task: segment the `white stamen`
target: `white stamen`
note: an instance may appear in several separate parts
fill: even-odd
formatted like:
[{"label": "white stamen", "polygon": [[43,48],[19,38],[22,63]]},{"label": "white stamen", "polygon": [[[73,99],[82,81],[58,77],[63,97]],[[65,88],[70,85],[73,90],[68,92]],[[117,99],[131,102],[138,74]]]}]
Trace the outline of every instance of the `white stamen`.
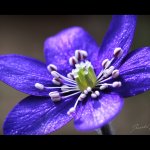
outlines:
[{"label": "white stamen", "polygon": [[120,57],[122,55],[123,51],[121,48],[122,47],[117,47],[116,49],[115,47],[114,53],[114,57]]},{"label": "white stamen", "polygon": [[86,64],[84,62],[80,62],[79,67],[78,65],[79,70],[81,68],[86,68]]},{"label": "white stamen", "polygon": [[71,89],[78,89],[78,87],[76,86],[68,86],[68,88],[63,87],[65,88],[59,87],[48,87],[44,86],[45,89],[61,89],[63,92],[63,89],[68,89],[66,90]]},{"label": "white stamen", "polygon": [[73,69],[72,72],[76,72],[77,68],[78,70],[79,71],[81,67],[81,63],[79,64],[75,64],[76,69]]},{"label": "white stamen", "polygon": [[80,91],[66,96],[62,96],[63,99],[65,99],[78,94],[82,92]]},{"label": "white stamen", "polygon": [[[70,108],[68,112],[67,113],[68,115],[72,115],[76,110],[76,108],[78,104],[79,103],[85,99],[89,92],[93,99],[98,97],[99,96],[101,91],[99,90],[103,90],[109,87],[119,87],[121,86],[121,82],[120,81],[116,81],[109,83],[110,79],[117,78],[119,75],[119,70],[115,69],[114,71],[115,67],[111,65],[116,61],[116,57],[121,57],[119,56],[123,53],[122,49],[119,47],[115,49],[113,55],[115,56],[109,60],[110,59],[105,59],[102,63],[103,68],[101,72],[98,75],[96,80],[95,87],[88,87],[82,91],[79,88],[79,86],[76,81],[75,78],[79,76],[78,72],[81,70],[79,69],[83,69],[85,75],[89,73],[88,71],[89,67],[92,67],[94,69],[90,61],[84,60],[88,55],[88,53],[86,51],[82,50],[76,50],[75,52],[75,56],[71,57],[69,60],[70,65],[74,66],[74,68],[71,72],[67,74],[67,77],[64,76],[57,72],[57,68],[55,65],[51,64],[50,63],[47,67],[48,70],[54,78],[53,78],[52,82],[57,85],[63,84],[63,86],[53,87],[47,87],[42,84],[38,83],[34,84],[36,88],[41,90],[46,89],[52,89],[56,90],[58,89],[61,91],[54,91],[49,93],[49,95],[52,101],[56,102],[61,100],[64,99],[70,98],[73,96],[79,96],[74,105],[74,107]],[[91,84],[86,83],[89,85]]]},{"label": "white stamen", "polygon": [[92,88],[91,90],[91,87],[88,87],[87,90],[89,92],[91,92]]},{"label": "white stamen", "polygon": [[58,72],[54,71],[52,71],[51,74],[53,76],[56,78],[59,78],[60,77]]},{"label": "white stamen", "polygon": [[101,78],[103,74],[103,70],[98,74],[97,79],[98,81],[100,77]]},{"label": "white stamen", "polygon": [[59,93],[64,94],[70,92],[80,91],[78,90],[80,89],[74,89],[76,88],[72,89],[70,89]]},{"label": "white stamen", "polygon": [[73,56],[73,58],[72,56],[69,60],[69,64],[72,66],[74,66],[77,62],[78,64],[78,59],[77,58]]},{"label": "white stamen", "polygon": [[112,83],[112,87],[116,88],[114,87],[120,87],[122,85],[120,81],[116,81]]},{"label": "white stamen", "polygon": [[69,116],[73,114],[74,113],[76,109],[73,107],[72,108],[71,107],[67,113],[68,116],[69,114]]},{"label": "white stamen", "polygon": [[104,76],[105,78],[112,74],[113,70],[114,70],[114,66],[109,67],[108,69],[104,70],[103,74],[103,78]]},{"label": "white stamen", "polygon": [[54,97],[56,98],[52,98],[50,99],[54,102],[57,102],[61,100],[61,98],[59,97]]},{"label": "white stamen", "polygon": [[76,50],[75,52],[75,56],[78,61],[83,60],[88,56],[87,52],[83,50]]},{"label": "white stamen", "polygon": [[[81,101],[87,96],[83,93],[82,92],[76,101],[74,105],[74,107],[70,108],[68,112],[66,113],[69,115],[70,115],[76,111],[76,107],[79,101]],[[77,91],[77,93],[78,93],[78,92]]]},{"label": "white stamen", "polygon": [[119,70],[113,70],[112,75],[113,78],[117,78],[119,75]]},{"label": "white stamen", "polygon": [[72,73],[68,73],[67,76],[68,78],[74,80],[74,77]]},{"label": "white stamen", "polygon": [[80,100],[84,100],[82,99],[86,98],[86,94],[82,93],[80,96]]},{"label": "white stamen", "polygon": [[109,61],[110,63],[109,59],[105,59],[102,63],[103,68],[106,68],[107,65],[108,67]]},{"label": "white stamen", "polygon": [[100,94],[100,92],[99,91],[95,91],[95,93],[98,97]]},{"label": "white stamen", "polygon": [[104,67],[105,69],[109,67],[111,63],[111,62],[112,61],[108,60],[105,65]]},{"label": "white stamen", "polygon": [[81,59],[81,54],[80,50],[76,50],[75,52],[75,56],[78,61]]},{"label": "white stamen", "polygon": [[97,98],[97,95],[94,93],[92,93],[91,96],[93,98]]},{"label": "white stamen", "polygon": [[75,109],[79,101],[82,101],[82,97],[81,99],[82,92],[76,101],[74,105],[74,107]]},{"label": "white stamen", "polygon": [[114,66],[110,66],[109,69],[110,73],[111,72],[113,71],[115,67]]},{"label": "white stamen", "polygon": [[57,67],[55,65],[51,64],[50,63],[47,67],[47,68],[49,72],[56,71],[57,71]]},{"label": "white stamen", "polygon": [[39,83],[35,83],[35,87],[38,89],[43,90],[44,89],[44,85]]},{"label": "white stamen", "polygon": [[52,91],[54,92],[50,92],[49,95],[51,97],[59,97],[60,95],[58,91]]},{"label": "white stamen", "polygon": [[86,60],[85,63],[85,67],[87,68],[92,67],[93,69],[93,65],[91,64],[92,63]]},{"label": "white stamen", "polygon": [[71,73],[72,73],[74,78],[77,78],[78,77],[78,73],[79,69],[73,69]]},{"label": "white stamen", "polygon": [[[64,85],[62,86],[61,87],[61,91],[67,91],[69,87],[70,86]],[[73,86],[72,88],[74,88]]]},{"label": "white stamen", "polygon": [[[71,83],[76,85],[76,82],[73,80],[66,77],[62,75],[57,72],[57,75],[64,80]],[[52,70],[52,72],[53,72],[53,71]]]},{"label": "white stamen", "polygon": [[[108,67],[109,68],[114,59],[113,57],[111,60],[106,59],[102,62],[105,62],[103,63],[102,64],[104,68],[104,70],[103,70],[98,74],[97,78],[98,80],[96,81],[98,81],[102,80],[100,79],[104,77],[103,76],[104,72],[108,72],[106,70],[108,69],[109,71]],[[106,77],[107,77],[107,76],[106,75]]]},{"label": "white stamen", "polygon": [[64,84],[71,87],[73,87],[77,86],[73,83],[74,84],[70,83],[72,84],[66,83]]},{"label": "white stamen", "polygon": [[112,76],[109,77],[105,79],[101,78],[98,80],[97,81],[97,85],[98,85],[110,80],[111,78],[112,80]]},{"label": "white stamen", "polygon": [[49,95],[50,96],[52,101],[57,102],[55,101],[60,101],[61,99],[60,93],[57,91],[53,91],[55,92],[50,92]]},{"label": "white stamen", "polygon": [[100,90],[104,90],[104,89],[108,88],[108,85],[106,84],[102,84],[104,85],[100,86]]},{"label": "white stamen", "polygon": [[84,94],[88,94],[88,91],[86,90],[84,90]]},{"label": "white stamen", "polygon": [[81,56],[81,60],[85,59],[88,55],[86,51],[82,50],[80,50]]},{"label": "white stamen", "polygon": [[53,78],[52,81],[55,85],[61,85],[61,82],[59,78]]}]

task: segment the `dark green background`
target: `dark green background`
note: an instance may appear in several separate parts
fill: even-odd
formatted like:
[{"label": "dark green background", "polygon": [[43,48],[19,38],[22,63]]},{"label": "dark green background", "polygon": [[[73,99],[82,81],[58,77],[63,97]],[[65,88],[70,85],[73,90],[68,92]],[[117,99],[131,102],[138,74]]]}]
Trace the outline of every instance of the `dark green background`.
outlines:
[{"label": "dark green background", "polygon": [[[10,54],[15,53],[33,57],[38,59],[44,61],[43,50],[43,43],[46,38],[53,35],[67,27],[76,26],[81,26],[91,34],[100,45],[103,37],[106,32],[110,22],[112,16],[106,15],[0,15],[0,54]],[[123,108],[121,112],[112,122],[112,124],[116,134],[150,134],[150,95],[149,91],[134,97],[125,99],[125,103]],[[4,120],[8,113],[15,105],[18,102],[22,99],[27,96],[27,95],[13,89],[2,83],[0,83],[0,134],[3,134],[2,127]],[[132,45],[131,50],[142,47],[150,45],[150,15],[139,15],[135,34]],[[61,129],[52,134],[98,134],[95,132],[80,132],[76,131],[73,125],[73,121]],[[133,127],[138,124],[141,129],[137,129],[132,132]]]}]

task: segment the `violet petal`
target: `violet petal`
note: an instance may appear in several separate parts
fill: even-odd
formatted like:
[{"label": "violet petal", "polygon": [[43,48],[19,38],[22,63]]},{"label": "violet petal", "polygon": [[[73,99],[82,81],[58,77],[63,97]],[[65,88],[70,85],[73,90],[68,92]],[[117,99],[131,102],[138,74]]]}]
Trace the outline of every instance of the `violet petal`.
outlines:
[{"label": "violet petal", "polygon": [[52,102],[50,98],[46,97],[43,97],[29,96],[16,105],[13,109],[8,115],[5,121],[3,126],[4,134],[9,135],[41,135],[48,134],[60,128],[70,121],[73,118],[67,115],[67,111],[72,107],[75,101],[74,99],[69,99],[63,100],[59,102]]},{"label": "violet petal", "polygon": [[11,54],[9,55],[1,55],[0,58],[0,80],[5,83],[19,91],[29,94],[37,96],[48,96],[49,90],[40,90],[36,88],[34,86],[36,82],[46,85],[52,85],[52,77],[47,70],[46,65],[43,63],[35,59],[19,55]]},{"label": "violet petal", "polygon": [[52,63],[58,67],[58,71],[64,75],[68,74],[72,69],[72,68],[69,63],[69,58],[75,55],[75,50],[84,50],[88,52],[88,60],[95,60],[98,53],[99,48],[96,43],[94,39],[84,30],[80,27],[74,27],[63,30],[54,36],[50,37],[45,41],[44,48],[45,56],[47,63],[47,65]]},{"label": "violet petal", "polygon": [[113,53],[115,48],[120,47],[123,49],[123,53],[121,57],[116,61],[115,65],[117,66],[122,59],[126,56],[130,47],[133,38],[136,25],[136,16],[132,15],[114,15],[113,17],[107,33],[106,34],[101,45],[100,52],[99,50],[100,63],[105,59],[111,59],[113,57]]},{"label": "violet petal", "polygon": [[123,105],[123,101],[121,97],[118,95],[114,93],[110,93],[108,94],[100,94],[102,95],[98,98],[100,99],[88,99],[86,103],[84,104],[80,103],[80,104],[77,108],[77,110],[75,118],[75,126],[77,130],[93,130],[101,127],[106,124],[114,118],[120,111]]},{"label": "violet petal", "polygon": [[128,55],[124,61],[124,62],[120,68],[119,70],[120,72],[120,79],[122,83],[122,85],[120,88],[116,89],[113,90],[116,90],[121,96],[126,97],[128,97],[136,95],[144,92],[150,89],[150,47],[143,47],[145,48],[141,48],[134,51],[129,54]]}]

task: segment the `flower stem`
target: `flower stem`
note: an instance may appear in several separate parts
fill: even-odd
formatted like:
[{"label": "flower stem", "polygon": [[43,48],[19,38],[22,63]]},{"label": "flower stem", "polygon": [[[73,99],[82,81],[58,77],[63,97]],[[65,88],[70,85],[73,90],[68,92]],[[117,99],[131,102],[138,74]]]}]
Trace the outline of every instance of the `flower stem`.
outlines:
[{"label": "flower stem", "polygon": [[102,135],[114,135],[112,133],[112,129],[110,124],[107,124],[101,128]]}]

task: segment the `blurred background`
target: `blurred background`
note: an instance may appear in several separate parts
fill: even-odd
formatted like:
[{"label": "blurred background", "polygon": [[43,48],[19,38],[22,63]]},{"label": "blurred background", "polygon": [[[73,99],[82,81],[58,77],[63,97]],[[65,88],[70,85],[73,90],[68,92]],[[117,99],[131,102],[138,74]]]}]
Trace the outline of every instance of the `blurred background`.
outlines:
[{"label": "blurred background", "polygon": [[[11,54],[13,53],[20,54],[36,58],[44,62],[43,47],[43,43],[46,38],[54,35],[65,28],[73,26],[81,26],[91,34],[100,45],[102,39],[108,28],[112,16],[106,15],[0,15],[0,54]],[[150,135],[150,95],[149,90],[148,92],[138,95],[134,97],[125,99],[124,107],[121,112],[111,123],[115,132],[115,134],[119,135],[144,134]],[[3,135],[2,127],[4,120],[10,110],[21,100],[27,96],[27,95],[13,89],[5,84],[0,82],[0,134]],[[131,50],[142,47],[146,46],[150,46],[150,15],[139,15],[138,18],[136,30],[132,45]],[[73,121],[67,125],[52,134],[61,135],[66,135],[70,134],[74,135],[78,134],[89,135],[96,135],[98,132],[79,132],[74,129]]]}]

